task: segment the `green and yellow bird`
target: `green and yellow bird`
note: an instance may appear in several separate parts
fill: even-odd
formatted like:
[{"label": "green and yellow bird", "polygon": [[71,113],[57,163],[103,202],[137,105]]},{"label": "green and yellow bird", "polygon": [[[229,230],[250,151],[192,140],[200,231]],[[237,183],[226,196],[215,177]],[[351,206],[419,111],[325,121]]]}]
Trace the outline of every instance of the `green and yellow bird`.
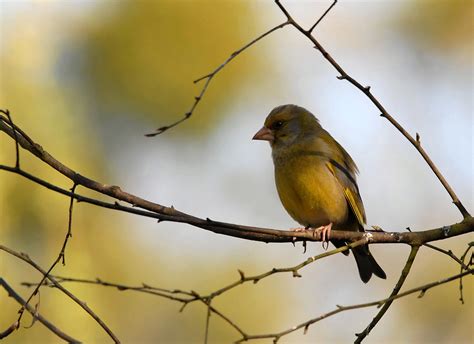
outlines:
[{"label": "green and yellow bird", "polygon": [[[330,238],[330,230],[343,230],[364,231],[366,216],[356,180],[357,168],[353,160],[345,150],[327,131],[323,129],[316,117],[304,108],[291,104],[279,106],[272,110],[266,119],[264,125],[255,135],[252,139],[270,141],[275,171],[275,182],[280,199],[284,207],[293,219],[306,228],[318,228],[322,230],[323,241]],[[385,280],[386,275],[370,253],[368,245],[352,248],[362,282],[368,282],[373,274]],[[344,246],[347,242],[331,240],[336,247]]]}]

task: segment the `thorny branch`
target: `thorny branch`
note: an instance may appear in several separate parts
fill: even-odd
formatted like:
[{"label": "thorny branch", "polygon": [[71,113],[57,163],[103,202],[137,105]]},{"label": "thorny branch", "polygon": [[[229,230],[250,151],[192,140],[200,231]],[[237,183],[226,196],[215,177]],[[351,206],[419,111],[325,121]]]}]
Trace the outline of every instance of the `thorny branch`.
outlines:
[{"label": "thorny branch", "polygon": [[[396,294],[384,299],[363,303],[345,306],[337,305],[335,309],[331,311],[292,327],[292,328],[276,333],[262,334],[252,335],[247,333],[207,302],[206,296],[202,296],[193,291],[187,292],[180,290],[169,290],[153,287],[144,283],[139,287],[107,282],[100,279],[92,280],[71,278],[55,276],[58,282],[62,283],[67,282],[84,283],[116,288],[121,291],[127,290],[145,293],[158,296],[185,303],[185,304],[198,300],[207,306],[210,311],[216,314],[233,327],[243,337],[236,342],[241,342],[260,339],[271,338],[276,342],[284,336],[302,329],[306,333],[310,326],[317,322],[334,315],[346,311],[370,307],[379,307],[400,298],[410,295],[414,293],[421,292],[418,298],[423,297],[428,290],[440,285],[448,283],[469,275],[474,274],[474,269],[470,269],[453,276],[426,284],[413,288],[401,293]],[[174,294],[181,294],[192,297],[188,298],[184,297],[183,298],[169,297]],[[22,283],[28,286],[33,286],[36,284],[30,283]],[[166,291],[169,295],[162,295],[162,291]],[[160,290],[160,293],[155,293],[155,290]]]}]

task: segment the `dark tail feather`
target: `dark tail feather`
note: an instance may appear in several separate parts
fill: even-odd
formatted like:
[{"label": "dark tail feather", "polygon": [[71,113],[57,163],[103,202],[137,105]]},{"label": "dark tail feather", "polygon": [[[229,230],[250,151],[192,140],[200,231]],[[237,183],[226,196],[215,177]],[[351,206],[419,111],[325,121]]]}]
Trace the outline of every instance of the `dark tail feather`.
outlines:
[{"label": "dark tail feather", "polygon": [[367,245],[357,247],[352,250],[358,267],[360,277],[363,282],[366,283],[368,282],[373,274],[383,279],[386,279],[386,275],[385,273],[375,260],[368,249],[368,245]]},{"label": "dark tail feather", "polygon": [[[345,241],[341,240],[331,240],[331,243],[337,248],[339,248],[347,245]],[[347,256],[348,254],[349,256],[349,250],[345,250],[347,251],[343,251],[342,253]]]}]

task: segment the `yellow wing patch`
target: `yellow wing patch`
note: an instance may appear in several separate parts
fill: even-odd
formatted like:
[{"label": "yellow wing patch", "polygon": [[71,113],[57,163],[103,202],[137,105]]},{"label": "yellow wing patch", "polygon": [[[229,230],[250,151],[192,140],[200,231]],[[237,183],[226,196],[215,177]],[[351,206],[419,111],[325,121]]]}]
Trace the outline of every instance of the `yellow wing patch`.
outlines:
[{"label": "yellow wing patch", "polygon": [[345,188],[344,191],[345,196],[349,203],[359,223],[363,226],[364,224],[364,217],[361,211],[357,205],[357,202],[352,192],[349,188]]},{"label": "yellow wing patch", "polygon": [[[357,199],[357,195],[354,195],[350,188],[345,187],[341,184],[343,188],[344,194],[349,204],[359,223],[359,224],[364,225],[364,215],[361,210],[358,206]],[[330,162],[326,162],[327,167],[337,180],[340,182],[337,176],[334,165]]]}]

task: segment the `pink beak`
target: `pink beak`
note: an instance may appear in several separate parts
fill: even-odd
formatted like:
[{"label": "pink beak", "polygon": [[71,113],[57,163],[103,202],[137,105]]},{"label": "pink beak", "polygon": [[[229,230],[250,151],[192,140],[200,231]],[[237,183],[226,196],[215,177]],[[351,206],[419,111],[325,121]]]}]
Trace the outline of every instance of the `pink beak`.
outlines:
[{"label": "pink beak", "polygon": [[275,141],[274,140],[274,136],[272,131],[266,127],[264,126],[254,135],[252,139],[255,140],[265,140],[271,142]]}]

